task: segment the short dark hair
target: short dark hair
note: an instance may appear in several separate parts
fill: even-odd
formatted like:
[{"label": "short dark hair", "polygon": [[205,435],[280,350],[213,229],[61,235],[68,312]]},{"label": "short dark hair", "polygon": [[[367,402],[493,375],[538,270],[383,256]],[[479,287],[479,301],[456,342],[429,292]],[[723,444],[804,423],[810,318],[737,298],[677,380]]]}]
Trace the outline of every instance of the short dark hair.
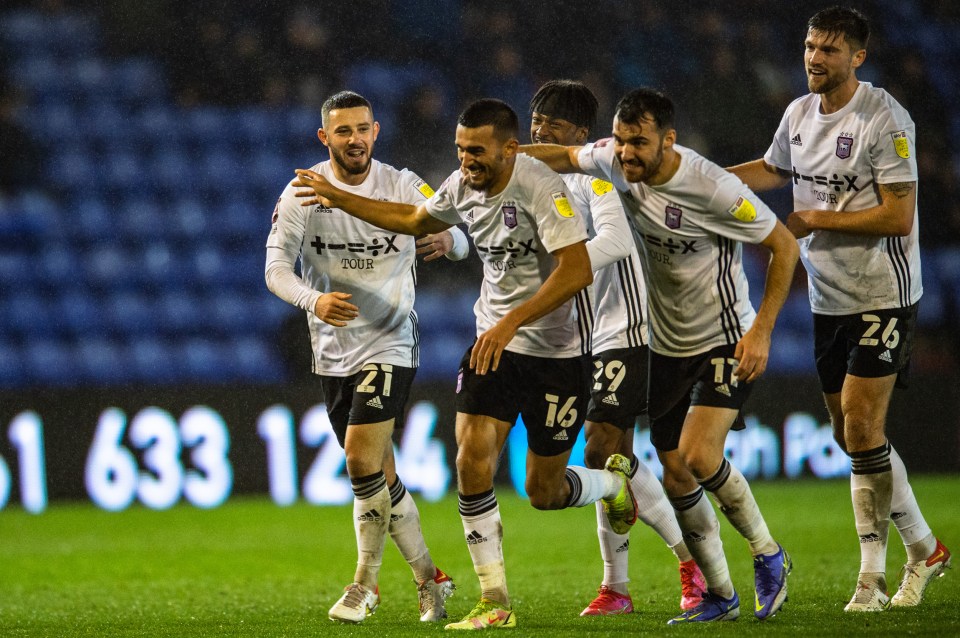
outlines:
[{"label": "short dark hair", "polygon": [[321,114],[323,126],[326,127],[330,111],[332,110],[348,108],[363,107],[370,109],[372,115],[373,110],[369,101],[359,94],[352,91],[345,90],[337,93],[327,99],[321,106]]},{"label": "short dark hair", "polygon": [[495,135],[503,141],[519,137],[519,122],[518,117],[512,108],[504,101],[492,98],[484,98],[475,101],[466,107],[460,114],[457,121],[458,125],[468,128],[477,128],[489,125],[493,126]]},{"label": "short dark hair", "polygon": [[661,132],[674,127],[674,107],[672,101],[663,93],[655,89],[644,87],[633,90],[624,95],[618,102],[616,108],[616,117],[622,122],[630,124],[639,124],[640,120],[652,119],[658,131]]},{"label": "short dark hair", "polygon": [[594,127],[599,106],[596,98],[587,86],[578,80],[549,80],[539,89],[530,102],[530,111],[538,113],[542,115],[564,119],[576,125],[590,129]]},{"label": "short dark hair", "polygon": [[843,35],[845,41],[849,43],[854,51],[867,48],[870,34],[870,27],[869,22],[865,15],[856,9],[847,7],[835,6],[820,10],[808,20],[808,30],[815,30],[834,37]]}]

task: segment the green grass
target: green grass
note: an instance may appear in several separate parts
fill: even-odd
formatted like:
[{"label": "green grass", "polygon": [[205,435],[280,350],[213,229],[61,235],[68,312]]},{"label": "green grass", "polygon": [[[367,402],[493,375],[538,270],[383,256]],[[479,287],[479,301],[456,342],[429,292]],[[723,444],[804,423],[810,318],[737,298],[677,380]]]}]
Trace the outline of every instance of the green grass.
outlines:
[{"label": "green grass", "polygon": [[[11,506],[0,513],[0,636],[411,636],[442,631],[442,626],[419,624],[411,572],[389,542],[380,582],[383,603],[379,612],[360,626],[340,626],[327,621],[326,612],[352,576],[356,556],[349,507],[321,508],[300,504],[284,509],[264,499],[235,499],[210,512],[182,505],[160,513],[136,507],[116,515],[85,504],[55,504],[43,515],[31,515]],[[751,617],[748,602],[739,621],[718,626],[667,628],[664,623],[678,608],[679,588],[675,560],[657,536],[641,525],[632,533],[631,586],[637,613],[617,618],[578,618],[578,613],[595,594],[601,575],[594,509],[538,512],[503,487],[499,496],[506,534],[504,545],[511,593],[519,621],[518,636],[695,635],[943,636],[960,634],[960,573],[950,572],[931,586],[921,608],[865,615],[846,615],[841,610],[853,591],[859,558],[847,482],[754,482],[754,491],[773,533],[795,557],[789,602],[773,620],[761,624]],[[459,583],[456,595],[447,603],[452,616],[458,618],[470,610],[480,594],[463,538],[454,497],[432,504],[420,503],[425,533],[435,560]],[[911,482],[931,526],[950,548],[960,552],[960,477],[916,477]],[[724,521],[724,542],[735,583],[744,601],[752,598],[752,565],[747,546]],[[905,553],[892,527],[888,579],[893,587]]]}]

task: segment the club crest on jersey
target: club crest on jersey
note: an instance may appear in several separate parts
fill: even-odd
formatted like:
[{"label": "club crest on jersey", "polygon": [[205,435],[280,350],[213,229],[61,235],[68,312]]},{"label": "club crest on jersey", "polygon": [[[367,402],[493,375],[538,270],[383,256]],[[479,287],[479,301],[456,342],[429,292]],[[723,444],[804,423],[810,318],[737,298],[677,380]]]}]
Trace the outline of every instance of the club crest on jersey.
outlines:
[{"label": "club crest on jersey", "polygon": [[838,136],[837,141],[836,156],[841,159],[846,159],[850,157],[854,140],[852,137],[844,136]]},{"label": "club crest on jersey", "polygon": [[501,209],[503,216],[503,222],[506,227],[510,229],[516,228],[518,222],[517,219],[517,210],[516,206],[510,205],[504,205]]},{"label": "club crest on jersey", "polygon": [[677,229],[681,226],[682,211],[679,207],[667,205],[665,209],[665,225],[671,229]]}]

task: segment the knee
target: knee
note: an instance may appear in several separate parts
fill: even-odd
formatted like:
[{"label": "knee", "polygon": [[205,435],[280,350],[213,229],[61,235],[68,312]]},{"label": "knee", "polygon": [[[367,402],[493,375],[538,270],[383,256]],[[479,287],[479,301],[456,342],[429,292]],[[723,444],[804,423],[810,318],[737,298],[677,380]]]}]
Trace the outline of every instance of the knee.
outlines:
[{"label": "knee", "polygon": [[605,465],[607,458],[615,451],[606,449],[608,448],[601,443],[598,443],[594,440],[588,440],[584,450],[584,461],[587,468],[594,469],[602,469]]},{"label": "knee", "polygon": [[694,478],[698,480],[703,480],[710,477],[717,469],[722,459],[713,457],[717,456],[710,451],[695,446],[693,447],[680,449],[680,457],[682,461]]},{"label": "knee", "polygon": [[558,490],[549,488],[538,483],[534,483],[528,480],[526,485],[526,489],[531,506],[538,510],[554,510],[561,509],[565,506],[565,502]]}]

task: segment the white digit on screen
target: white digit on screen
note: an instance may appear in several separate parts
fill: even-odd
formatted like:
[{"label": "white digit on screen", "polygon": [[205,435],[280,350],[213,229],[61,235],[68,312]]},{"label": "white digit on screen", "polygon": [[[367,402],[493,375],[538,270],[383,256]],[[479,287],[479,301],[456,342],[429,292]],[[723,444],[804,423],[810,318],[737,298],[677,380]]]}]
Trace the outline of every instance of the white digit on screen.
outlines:
[{"label": "white digit on screen", "polygon": [[169,413],[157,407],[147,407],[140,411],[133,419],[130,426],[130,440],[136,448],[144,450],[143,458],[144,470],[140,474],[137,492],[140,501],[148,507],[155,509],[167,509],[179,501],[183,480],[183,470],[180,460],[180,441],[175,421]]},{"label": "white digit on screen", "polygon": [[422,401],[415,404],[409,411],[403,430],[403,435],[399,449],[395,450],[397,471],[407,488],[419,492],[428,500],[437,500],[443,497],[446,493],[450,478],[450,471],[446,461],[445,450],[442,442],[432,437],[437,421],[437,409],[431,402]]},{"label": "white digit on screen", "polygon": [[119,408],[109,408],[101,414],[90,450],[87,457],[85,469],[85,486],[92,500],[101,508],[113,511],[123,510],[130,505],[136,493],[137,473],[137,464],[131,452],[120,444],[126,425],[126,416]]},{"label": "white digit on screen", "polygon": [[260,415],[257,426],[258,434],[266,443],[269,490],[272,500],[279,505],[286,506],[295,502],[298,494],[297,481],[297,462],[295,449],[293,417],[289,409],[282,405],[275,405],[268,408]]},{"label": "white digit on screen", "polygon": [[9,498],[11,486],[11,478],[9,469],[5,460],[0,456],[0,509],[3,509],[6,505]]},{"label": "white digit on screen", "polygon": [[184,446],[192,449],[190,453],[190,458],[195,469],[188,470],[185,475],[183,491],[186,498],[197,507],[210,508],[220,506],[229,495],[232,487],[233,471],[227,456],[230,445],[229,434],[222,418],[217,412],[206,406],[196,406],[184,413],[180,420],[181,439]]},{"label": "white digit on screen", "polygon": [[349,479],[339,476],[345,464],[345,458],[334,433],[324,405],[319,405],[312,408],[304,415],[300,430],[301,441],[311,447],[320,447],[317,457],[309,469],[304,479],[303,494],[307,501],[313,504],[343,504],[352,500],[353,494]]},{"label": "white digit on screen", "polygon": [[19,461],[19,475],[22,504],[27,511],[34,513],[42,512],[46,508],[47,500],[42,420],[36,412],[26,411],[16,416],[10,426],[9,437],[12,444],[17,448]]}]

